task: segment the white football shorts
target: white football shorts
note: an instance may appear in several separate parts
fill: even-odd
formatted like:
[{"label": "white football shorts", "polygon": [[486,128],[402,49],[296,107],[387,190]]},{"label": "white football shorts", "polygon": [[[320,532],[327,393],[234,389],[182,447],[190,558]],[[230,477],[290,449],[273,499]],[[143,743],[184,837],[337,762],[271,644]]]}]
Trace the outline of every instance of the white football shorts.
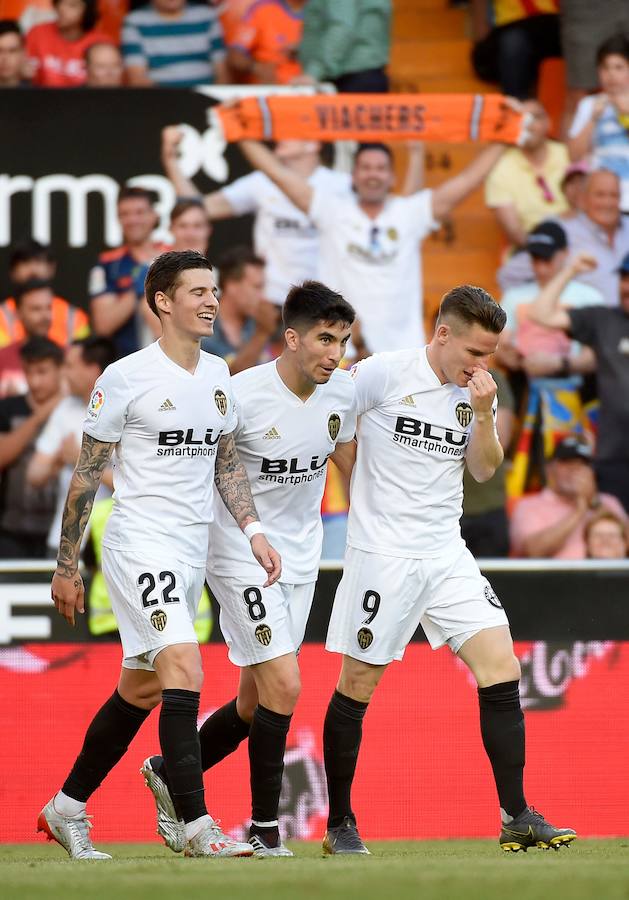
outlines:
[{"label": "white football shorts", "polygon": [[220,626],[228,648],[228,655],[231,662],[240,667],[261,663],[298,650],[303,640],[314,594],[315,582],[296,584],[277,582],[266,588],[242,579],[213,574],[207,571],[207,582],[220,607]]},{"label": "white football shorts", "polygon": [[327,635],[326,649],[375,665],[383,665],[401,658],[419,623],[434,650],[447,643],[456,654],[465,641],[483,629],[509,624],[507,617],[489,582],[482,575],[472,554],[464,546],[451,555],[432,559],[414,559],[385,556],[347,547],[343,576],[337,589]]},{"label": "white football shorts", "polygon": [[102,569],[112,607],[118,626],[123,649],[123,667],[154,671],[153,662],[158,653],[167,646],[182,643],[198,643],[194,628],[194,621],[204,585],[205,570],[179,561],[150,558],[146,555],[116,550],[103,546]]}]

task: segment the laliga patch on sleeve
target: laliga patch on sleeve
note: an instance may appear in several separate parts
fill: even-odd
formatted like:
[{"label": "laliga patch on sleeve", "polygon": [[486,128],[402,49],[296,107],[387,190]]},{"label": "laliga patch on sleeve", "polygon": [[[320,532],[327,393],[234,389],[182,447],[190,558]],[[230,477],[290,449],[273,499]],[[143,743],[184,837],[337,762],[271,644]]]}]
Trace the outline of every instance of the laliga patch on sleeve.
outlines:
[{"label": "laliga patch on sleeve", "polygon": [[87,409],[87,416],[93,421],[99,420],[98,419],[105,401],[105,394],[101,388],[95,388],[91,396]]}]

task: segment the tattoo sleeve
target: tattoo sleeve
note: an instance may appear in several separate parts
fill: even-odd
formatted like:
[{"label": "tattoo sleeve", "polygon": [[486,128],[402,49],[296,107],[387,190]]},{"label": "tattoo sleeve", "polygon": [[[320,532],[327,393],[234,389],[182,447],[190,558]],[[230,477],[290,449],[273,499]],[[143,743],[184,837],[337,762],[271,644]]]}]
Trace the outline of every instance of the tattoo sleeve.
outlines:
[{"label": "tattoo sleeve", "polygon": [[242,529],[247,523],[247,519],[255,520],[259,518],[254,502],[245,468],[239,458],[233,434],[222,435],[219,440],[215,472],[215,483],[218,491],[226,507]]},{"label": "tattoo sleeve", "polygon": [[70,484],[63,514],[60,544],[58,556],[58,568],[63,576],[72,577],[78,566],[81,542],[91,511],[95,495],[98,489],[104,471],[111,457],[115,444],[101,442],[84,433],[79,457]]}]

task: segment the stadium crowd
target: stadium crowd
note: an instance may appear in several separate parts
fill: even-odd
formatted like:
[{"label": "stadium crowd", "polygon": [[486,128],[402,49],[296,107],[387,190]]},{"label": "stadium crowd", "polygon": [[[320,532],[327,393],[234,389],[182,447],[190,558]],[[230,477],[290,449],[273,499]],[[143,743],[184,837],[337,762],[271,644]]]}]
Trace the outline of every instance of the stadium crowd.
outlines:
[{"label": "stadium crowd", "polygon": [[[240,145],[254,172],[204,197],[179,168],[180,131],[174,126],[163,130],[162,165],[178,196],[171,213],[171,248],[206,252],[219,270],[221,318],[203,348],[224,358],[233,374],[277,356],[281,336],[280,306],[291,285],[316,276],[345,295],[359,313],[346,363],[375,353],[424,343],[421,244],[471,192],[484,184],[485,200],[505,237],[498,278],[507,319],[492,369],[498,385],[497,429],[507,460],[489,483],[481,485],[466,477],[463,534],[474,555],[570,559],[625,557],[628,549],[629,457],[625,437],[629,432],[629,51],[629,6],[611,1],[596,11],[596,29],[579,22],[575,4],[566,3],[563,18],[537,2],[522,4],[522,16],[506,21],[503,2],[473,3],[475,69],[520,99],[531,123],[524,145],[508,149],[491,144],[466,167],[430,190],[422,187],[421,152],[410,147],[407,177],[398,197],[393,155],[385,144],[362,145],[354,156],[351,176],[325,167],[313,142],[283,141],[271,151],[252,141]],[[189,87],[207,83],[308,84],[331,81],[339,92],[387,92],[391,2],[384,0],[344,5],[325,0],[235,0],[222,4],[153,0],[145,5],[104,0],[0,0],[0,87]],[[11,248],[9,271],[12,293],[0,306],[0,558],[34,558],[55,554],[62,500],[78,451],[83,410],[96,379],[109,362],[142,348],[160,336],[160,324],[143,297],[147,267],[167,246],[153,240],[157,217],[151,192],[123,185],[116,203],[123,245],[104,250],[94,262],[84,297],[65,298],[55,293],[56,261],[50,249],[25,236]],[[557,55],[561,30],[568,75],[565,141],[557,140],[548,111],[535,95],[540,58]],[[341,478],[332,469],[324,501],[325,557],[342,558],[346,502]],[[255,215],[253,246],[235,246],[214,261],[211,222],[247,213]]]}]

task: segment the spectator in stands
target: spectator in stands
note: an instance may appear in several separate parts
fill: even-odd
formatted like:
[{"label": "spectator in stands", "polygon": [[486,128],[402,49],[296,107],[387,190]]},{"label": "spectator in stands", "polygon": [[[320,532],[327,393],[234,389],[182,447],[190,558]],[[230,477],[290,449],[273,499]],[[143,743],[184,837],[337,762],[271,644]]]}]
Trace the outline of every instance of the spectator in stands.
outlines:
[{"label": "spectator in stands", "polygon": [[128,82],[132,86],[188,87],[212,83],[225,83],[227,79],[223,38],[217,10],[206,4],[189,4],[184,0],[153,0],[149,4],[133,11],[125,17],[122,35],[122,49]]},{"label": "spectator in stands", "polygon": [[278,185],[292,202],[314,222],[320,233],[319,280],[341,293],[357,310],[363,342],[354,348],[360,353],[420,346],[424,341],[423,329],[420,248],[422,239],[469,194],[480,185],[504,150],[502,146],[488,146],[460,173],[432,190],[424,190],[407,197],[391,196],[395,178],[392,154],[387,145],[375,143],[361,145],[356,152],[353,169],[354,195],[336,195],[325,188],[312,185],[258,141],[244,141],[239,145],[249,161]]},{"label": "spectator in stands", "polygon": [[49,281],[33,279],[17,286],[15,293],[15,315],[20,324],[21,337],[20,341],[13,341],[0,349],[0,397],[27,393],[28,385],[22,362],[21,354],[22,338],[45,337],[51,333],[53,292]]},{"label": "spectator in stands", "polygon": [[624,213],[629,211],[629,38],[621,34],[617,34],[607,40],[598,48],[597,55],[598,74],[602,92],[595,96],[586,96],[580,102],[569,132],[568,148],[572,159],[578,161],[588,156],[593,168],[604,168],[617,173],[621,183],[621,208]]},{"label": "spectator in stands", "polygon": [[[509,527],[506,510],[505,465],[504,460],[490,480],[481,484],[471,477],[466,469],[464,475],[464,490],[463,513],[461,520],[461,534],[470,552],[476,557],[507,557],[509,552]],[[497,407],[496,427],[500,443],[506,455],[511,442],[515,420],[515,400],[507,379],[498,369],[490,369],[497,386]]]},{"label": "spectator in stands", "polygon": [[563,144],[549,139],[550,121],[548,114],[539,101],[531,100],[522,104],[523,110],[531,115],[531,121],[526,142],[522,147],[512,147],[507,150],[490,173],[485,184],[485,202],[492,210],[509,243],[515,247],[523,247],[526,242],[527,233],[541,221],[563,213],[569,208],[561,186],[569,162],[567,150]]},{"label": "spectator in stands", "polygon": [[[568,267],[567,240],[565,230],[555,221],[541,223],[528,234],[526,244],[535,280],[506,291],[500,303],[507,315],[507,323],[500,337],[497,355],[498,363],[511,371],[524,371],[530,379],[549,378],[560,379],[562,390],[579,384],[573,376],[592,371],[594,367],[594,357],[590,349],[580,347],[559,332],[554,332],[530,320],[529,311],[534,300],[551,279]],[[577,280],[577,276],[590,271],[590,264],[576,269],[570,264],[571,277],[565,284],[561,297],[562,304],[568,307],[601,306],[604,298],[594,287]]]},{"label": "spectator in stands", "polygon": [[86,87],[95,88],[116,88],[123,85],[124,66],[119,48],[111,43],[102,42],[94,44],[87,48],[84,55],[86,67]]},{"label": "spectator in stands", "polygon": [[297,52],[302,36],[304,0],[265,0],[251,6],[237,27],[228,51],[228,64],[231,71],[237,76],[237,80],[263,84],[287,84],[303,73],[297,57]]},{"label": "spectator in stands", "polygon": [[[55,515],[47,537],[48,552],[50,556],[56,555],[60,540],[62,515],[69,484],[79,454],[87,405],[90,399],[96,379],[114,359],[114,347],[108,339],[92,337],[73,343],[66,351],[64,365],[64,376],[70,393],[55,408],[36,442],[34,454],[27,468],[27,482],[34,487],[42,487],[50,482],[57,483],[58,498]],[[112,483],[111,472],[107,471],[95,499],[102,499],[110,494]]]},{"label": "spectator in stands", "polygon": [[35,442],[50,415],[61,399],[61,366],[64,354],[62,348],[44,337],[34,337],[22,345],[20,352],[27,385],[27,394],[0,399],[0,559],[44,558],[46,554],[46,540],[56,505],[57,495],[56,484],[50,483],[40,488],[33,488],[26,482],[26,471],[34,451]]},{"label": "spectator in stands", "polygon": [[548,466],[548,484],[540,493],[522,498],[515,507],[511,521],[511,534],[512,548],[515,555],[535,558],[582,559],[586,557],[585,527],[590,517],[602,508],[608,509],[624,519],[625,515],[622,506],[614,495],[598,493],[592,465],[592,454],[590,446],[573,436],[566,438],[558,444],[552,460]]},{"label": "spectator in stands", "polygon": [[212,231],[212,226],[202,199],[194,197],[178,200],[170,213],[170,231],[174,240],[172,250],[195,250],[207,256],[209,242]]},{"label": "spectator in stands", "polygon": [[629,512],[629,445],[626,438],[629,433],[629,355],[629,253],[619,267],[620,281],[619,306],[602,306],[568,309],[560,306],[562,291],[575,274],[593,263],[588,254],[578,254],[575,260],[555,275],[539,294],[529,310],[530,318],[547,327],[560,329],[568,333],[571,337],[592,348],[596,357],[597,387],[600,403],[600,412],[596,452],[596,469],[599,489],[618,496]]},{"label": "spectator in stands", "polygon": [[152,241],[152,233],[158,221],[151,192],[135,187],[123,187],[119,194],[117,207],[124,243],[121,247],[101,253],[96,266],[91,270],[89,282],[90,310],[93,329],[96,334],[112,339],[118,358],[134,352],[150,339],[145,334],[150,328],[152,337],[159,334],[158,323],[149,309],[144,296],[144,279],[151,262],[168,247]]},{"label": "spectator in stands", "polygon": [[559,32],[559,0],[476,0],[472,0],[472,28],[474,44],[472,60],[477,76],[486,81],[498,82],[503,93],[521,99],[527,99],[534,93],[540,64],[544,58],[562,56]]},{"label": "spectator in stands", "polygon": [[617,175],[607,170],[598,170],[587,176],[583,198],[583,212],[563,222],[571,251],[586,251],[596,259],[597,266],[582,275],[582,279],[600,291],[606,304],[613,306],[618,304],[619,290],[618,266],[629,251],[629,220],[620,213],[620,184]]},{"label": "spectator in stands", "polygon": [[274,332],[277,322],[274,307],[264,300],[264,260],[256,255],[248,247],[235,247],[225,253],[218,262],[220,296],[220,316],[215,322],[213,336],[202,341],[202,349],[224,358],[233,374],[255,365],[259,362],[264,349]]},{"label": "spectator in stands", "polygon": [[561,183],[561,188],[569,208],[559,218],[563,220],[572,218],[579,213],[583,211],[583,202],[585,191],[585,187],[589,170],[588,164],[582,161],[570,164],[565,173]]},{"label": "spectator in stands", "polygon": [[0,24],[0,88],[11,88],[18,87],[28,84],[25,77],[26,69],[26,59],[24,51],[24,40],[18,23],[10,19],[1,19]]},{"label": "spectator in stands", "polygon": [[602,509],[590,518],[585,527],[586,556],[590,559],[625,559],[629,554],[629,534],[626,521],[608,509]]},{"label": "spectator in stands", "polygon": [[624,0],[606,0],[602,3],[590,3],[585,0],[561,0],[561,40],[565,62],[566,97],[565,110],[568,125],[572,120],[578,101],[588,93],[595,91],[599,85],[599,74],[597,70],[597,59],[599,47],[613,35],[629,34],[629,4]]},{"label": "spectator in stands", "polygon": [[33,85],[47,87],[75,87],[83,85],[86,81],[85,52],[90,45],[108,40],[106,36],[95,29],[97,15],[96,0],[53,0],[57,17],[55,22],[44,23],[34,26],[26,35],[26,46],[29,64],[32,69]]},{"label": "spectator in stands", "polygon": [[[10,249],[9,264],[9,279],[14,286],[19,286],[31,281],[53,282],[56,272],[56,261],[50,249],[35,241],[29,240],[15,245]],[[48,338],[62,346],[67,346],[71,340],[87,336],[89,329],[88,317],[84,311],[72,305],[63,298],[53,295]],[[28,334],[28,329],[23,320],[25,315],[29,318],[28,313],[17,311],[14,297],[9,297],[0,306],[0,348],[14,342],[22,341]]]},{"label": "spectator in stands", "polygon": [[362,3],[341,3],[336,0],[309,0],[305,7],[303,37],[299,55],[304,72],[313,82],[332,81],[339,92],[365,93],[389,91],[389,84],[386,67],[389,63],[391,23],[391,0],[366,0]]}]

